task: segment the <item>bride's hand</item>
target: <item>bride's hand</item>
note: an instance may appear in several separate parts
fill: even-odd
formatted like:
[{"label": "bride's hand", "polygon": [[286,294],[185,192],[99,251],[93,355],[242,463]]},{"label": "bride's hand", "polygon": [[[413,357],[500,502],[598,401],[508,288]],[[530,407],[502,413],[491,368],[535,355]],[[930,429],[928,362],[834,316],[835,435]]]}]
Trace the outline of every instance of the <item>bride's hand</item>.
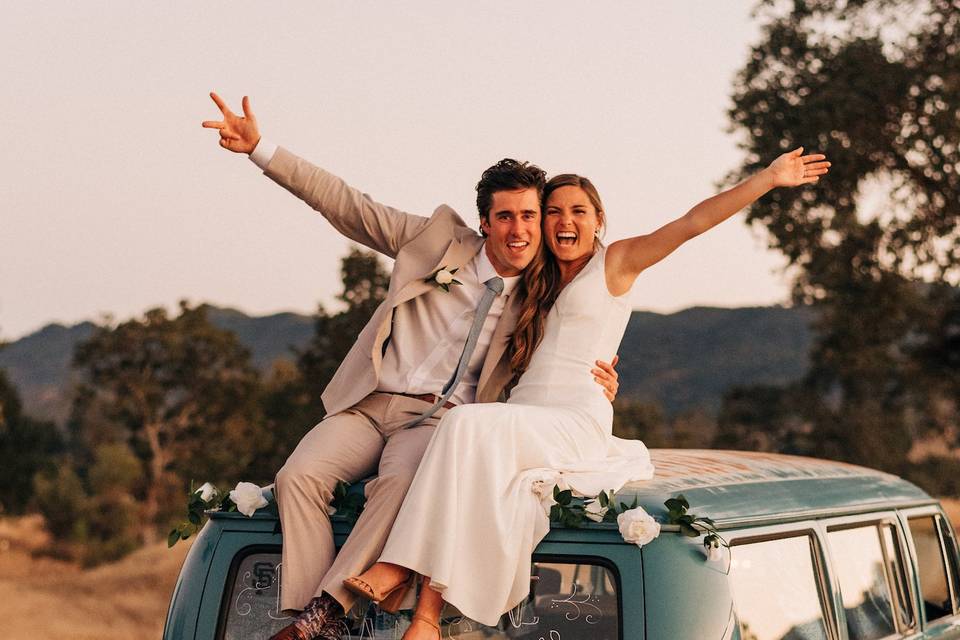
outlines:
[{"label": "bride's hand", "polygon": [[772,180],[772,187],[786,186],[790,187],[818,182],[820,176],[828,172],[831,162],[825,161],[826,156],[822,154],[801,155],[804,147],[799,147],[794,150],[781,155],[766,169]]},{"label": "bride's hand", "polygon": [[614,367],[619,363],[619,356],[615,355],[611,363],[607,363],[601,360],[596,361],[597,368],[591,370],[594,376],[595,381],[603,387],[603,392],[609,401],[613,402],[617,394],[619,386],[618,379],[618,374]]}]

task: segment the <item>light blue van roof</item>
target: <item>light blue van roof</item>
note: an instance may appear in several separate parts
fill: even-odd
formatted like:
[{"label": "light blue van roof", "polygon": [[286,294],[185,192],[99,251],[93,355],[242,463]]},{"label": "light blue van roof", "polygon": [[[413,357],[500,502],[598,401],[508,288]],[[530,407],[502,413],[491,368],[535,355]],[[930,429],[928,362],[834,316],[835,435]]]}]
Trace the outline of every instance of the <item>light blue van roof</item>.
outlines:
[{"label": "light blue van roof", "polygon": [[665,500],[682,493],[690,503],[690,512],[712,518],[720,524],[736,524],[751,521],[803,519],[827,514],[860,512],[935,502],[933,498],[913,484],[897,476],[861,466],[821,459],[770,453],[717,450],[673,449],[650,449],[655,471],[654,479],[627,484],[617,493],[617,501],[631,503],[636,496],[638,504],[654,516],[666,515]]},{"label": "light blue van roof", "polygon": [[[655,471],[654,479],[627,484],[617,494],[616,501],[632,504],[634,498],[649,513],[662,522],[666,519],[665,500],[683,493],[690,504],[690,513],[715,519],[719,527],[782,522],[834,515],[898,508],[934,503],[934,499],[915,485],[895,475],[864,467],[830,460],[770,453],[720,450],[683,449],[650,449]],[[244,517],[236,513],[215,512],[210,514],[215,519]],[[253,517],[276,519],[267,509],[261,509]],[[585,527],[605,529],[616,525],[587,523]],[[363,482],[351,487],[350,491],[363,492]],[[264,489],[269,500],[273,501],[272,486]]]}]

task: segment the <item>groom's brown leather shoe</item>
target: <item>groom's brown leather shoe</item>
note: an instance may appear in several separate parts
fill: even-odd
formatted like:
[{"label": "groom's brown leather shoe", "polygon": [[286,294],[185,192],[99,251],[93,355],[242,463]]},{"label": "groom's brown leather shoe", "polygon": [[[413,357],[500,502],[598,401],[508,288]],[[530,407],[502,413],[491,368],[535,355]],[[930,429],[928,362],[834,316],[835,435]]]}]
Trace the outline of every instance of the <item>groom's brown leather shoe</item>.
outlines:
[{"label": "groom's brown leather shoe", "polygon": [[[325,591],[321,596],[312,599],[301,613],[288,625],[272,636],[269,640],[326,640],[331,637],[339,638],[339,631],[342,627],[343,610],[339,603]],[[332,630],[337,630],[338,635],[331,635]]]},{"label": "groom's brown leather shoe", "polygon": [[307,637],[293,624],[286,626],[268,640],[340,640],[343,636],[345,632],[345,627],[341,619],[332,619],[324,623],[317,635]]},{"label": "groom's brown leather shoe", "polygon": [[296,628],[295,624],[291,623],[272,636],[271,636],[269,640],[314,640],[305,636],[304,636],[300,630]]},{"label": "groom's brown leather shoe", "polygon": [[331,619],[326,622],[316,637],[316,640],[341,640],[345,635],[350,639],[349,630],[345,623],[344,617],[336,619]]}]

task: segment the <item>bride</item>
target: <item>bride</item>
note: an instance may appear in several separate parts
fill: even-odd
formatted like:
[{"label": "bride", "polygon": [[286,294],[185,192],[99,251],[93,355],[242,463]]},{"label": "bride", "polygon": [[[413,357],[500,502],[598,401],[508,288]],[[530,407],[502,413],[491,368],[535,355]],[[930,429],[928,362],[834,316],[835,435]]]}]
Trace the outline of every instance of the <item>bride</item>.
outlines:
[{"label": "bride", "polygon": [[557,175],[548,182],[544,192],[543,239],[548,248],[523,276],[531,292],[513,337],[511,363],[520,376],[506,404],[475,404],[456,406],[444,415],[428,447],[378,562],[363,574],[343,582],[348,589],[395,610],[418,573],[424,582],[412,622],[403,639],[438,638],[440,613],[445,600],[470,618],[491,626],[529,594],[531,552],[549,530],[549,520],[531,486],[549,470],[561,472],[567,484],[586,496],[652,476],[653,470],[644,444],[612,437],[612,406],[586,372],[595,360],[608,359],[617,351],[631,312],[626,297],[638,275],[690,239],[719,224],[775,187],[816,183],[830,165],[821,154],[803,155],[801,147],[778,157],[770,166],[735,186],[694,206],[688,213],[649,234],[617,241],[606,247],[599,240],[606,216],[597,191],[588,179],[572,174]]}]

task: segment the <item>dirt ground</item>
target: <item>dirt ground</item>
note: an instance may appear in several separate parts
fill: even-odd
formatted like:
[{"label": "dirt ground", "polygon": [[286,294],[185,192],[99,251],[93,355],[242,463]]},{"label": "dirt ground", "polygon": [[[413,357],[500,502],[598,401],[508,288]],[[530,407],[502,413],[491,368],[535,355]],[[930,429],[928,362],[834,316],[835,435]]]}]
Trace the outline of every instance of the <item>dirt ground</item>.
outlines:
[{"label": "dirt ground", "polygon": [[163,543],[141,549],[119,562],[87,570],[73,564],[33,554],[47,542],[40,516],[0,519],[0,638],[7,640],[116,640],[134,638],[160,638],[171,593],[189,544],[181,543],[169,551]]},{"label": "dirt ground", "polygon": [[[182,542],[169,551],[163,543],[144,548],[117,563],[86,570],[74,564],[38,556],[33,553],[47,542],[39,516],[0,519],[0,640],[126,640],[130,638],[160,638],[171,593],[189,545]],[[956,529],[960,531],[960,500],[944,500],[943,504]]]}]

